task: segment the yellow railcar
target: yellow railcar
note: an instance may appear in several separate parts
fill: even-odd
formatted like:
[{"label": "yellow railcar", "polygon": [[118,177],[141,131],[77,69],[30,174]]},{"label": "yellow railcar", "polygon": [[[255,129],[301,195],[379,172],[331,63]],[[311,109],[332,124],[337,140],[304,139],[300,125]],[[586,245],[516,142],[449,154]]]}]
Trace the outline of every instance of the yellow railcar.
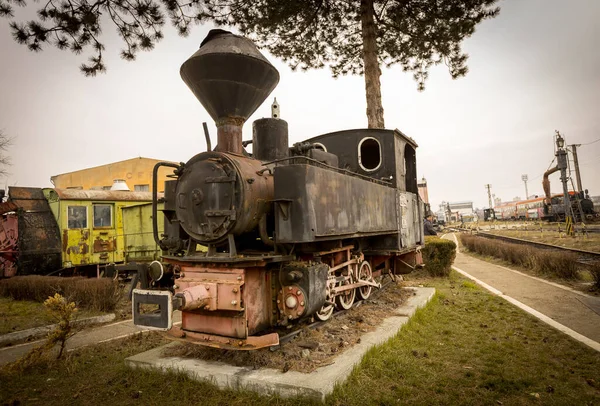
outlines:
[{"label": "yellow railcar", "polygon": [[[62,262],[62,267],[66,268],[157,259],[160,255],[160,249],[155,243],[152,233],[151,210],[152,193],[144,192],[64,189],[46,188],[44,193],[60,230]],[[158,211],[158,224],[161,229],[164,222],[162,212]]]}]

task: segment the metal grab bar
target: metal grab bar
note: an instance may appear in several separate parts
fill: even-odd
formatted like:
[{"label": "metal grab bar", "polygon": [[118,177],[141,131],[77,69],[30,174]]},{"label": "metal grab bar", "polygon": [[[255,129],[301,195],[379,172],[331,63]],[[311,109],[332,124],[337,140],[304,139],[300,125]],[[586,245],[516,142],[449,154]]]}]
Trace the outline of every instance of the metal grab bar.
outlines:
[{"label": "metal grab bar", "polygon": [[158,196],[157,187],[158,179],[157,181],[158,172],[159,168],[164,166],[169,167],[175,168],[174,175],[178,175],[182,165],[169,162],[159,162],[153,167],[152,190],[152,219],[153,233],[154,239],[156,243],[162,250],[166,250],[167,248],[162,242],[159,237],[158,233],[157,214],[157,204]]}]

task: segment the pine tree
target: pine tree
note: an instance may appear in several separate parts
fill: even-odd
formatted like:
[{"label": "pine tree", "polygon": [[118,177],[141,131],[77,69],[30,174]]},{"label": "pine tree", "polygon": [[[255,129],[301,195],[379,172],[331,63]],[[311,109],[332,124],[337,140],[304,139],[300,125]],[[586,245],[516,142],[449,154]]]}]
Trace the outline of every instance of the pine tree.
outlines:
[{"label": "pine tree", "polygon": [[12,143],[13,140],[3,132],[0,130],[0,176],[5,176],[8,174],[7,167],[10,166],[10,158],[6,154],[8,148]]},{"label": "pine tree", "polygon": [[[412,72],[419,90],[423,90],[430,66],[446,63],[452,78],[464,76],[468,70],[466,63],[468,56],[461,49],[461,41],[473,34],[478,23],[499,14],[496,0],[208,0],[95,0],[49,0],[38,12],[38,19],[23,23],[11,22],[12,34],[17,41],[27,45],[32,51],[39,51],[44,43],[78,53],[88,48],[94,50],[89,62],[81,66],[82,73],[93,76],[106,69],[101,55],[105,48],[100,40],[101,24],[114,24],[125,45],[120,56],[132,61],[139,50],[150,50],[163,36],[162,31],[167,15],[180,34],[186,36],[193,24],[209,22],[222,26],[234,27],[276,56],[284,59],[293,68],[307,69],[329,67],[334,77],[346,74],[364,75],[367,99],[367,115],[370,128],[384,128],[384,122],[380,86],[381,66],[400,65],[404,71]],[[14,5],[25,6],[25,0],[0,0],[0,16],[13,17]]]}]

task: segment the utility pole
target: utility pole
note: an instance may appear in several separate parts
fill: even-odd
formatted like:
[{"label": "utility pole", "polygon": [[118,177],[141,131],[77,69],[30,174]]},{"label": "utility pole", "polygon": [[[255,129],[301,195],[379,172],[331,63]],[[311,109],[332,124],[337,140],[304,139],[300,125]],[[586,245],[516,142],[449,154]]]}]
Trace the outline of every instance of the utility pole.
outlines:
[{"label": "utility pole", "polygon": [[523,174],[522,177],[523,182],[524,180],[526,194],[525,195],[525,200],[528,200],[528,190],[527,186],[528,176],[527,174]]},{"label": "utility pole", "polygon": [[578,161],[577,151],[577,147],[581,146],[581,144],[572,144],[574,145],[570,145],[572,152],[573,156],[576,175],[577,185],[577,191],[579,192],[583,191],[580,173]]},{"label": "utility pole", "polygon": [[490,210],[491,208],[492,210],[493,206],[491,194],[490,187],[491,189],[491,184],[487,184],[483,186],[487,189],[488,194],[489,206]]},{"label": "utility pole", "polygon": [[557,166],[561,173],[561,180],[563,187],[564,198],[563,202],[565,210],[565,219],[567,226],[567,234],[572,235],[573,231],[572,227],[573,223],[573,218],[572,211],[568,189],[568,182],[567,169],[568,165],[567,158],[567,151],[564,149],[565,141],[557,129],[556,132],[556,142],[557,150],[555,155],[557,158]]}]

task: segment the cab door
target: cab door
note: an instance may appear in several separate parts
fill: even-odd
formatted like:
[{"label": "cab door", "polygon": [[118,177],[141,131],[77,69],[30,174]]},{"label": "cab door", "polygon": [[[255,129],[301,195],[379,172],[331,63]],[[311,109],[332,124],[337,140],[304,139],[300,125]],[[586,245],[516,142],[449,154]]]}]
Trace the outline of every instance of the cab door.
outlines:
[{"label": "cab door", "polygon": [[90,263],[90,244],[89,221],[89,206],[84,203],[70,202],[65,206],[66,212],[66,228],[63,229],[63,240],[62,244],[63,252],[63,267],[69,267],[81,265],[86,265]]},{"label": "cab door", "polygon": [[122,261],[122,258],[117,258],[117,239],[115,223],[115,207],[113,203],[101,202],[92,204],[92,222],[91,226],[92,232],[91,239],[92,251],[94,263],[102,264]]}]

